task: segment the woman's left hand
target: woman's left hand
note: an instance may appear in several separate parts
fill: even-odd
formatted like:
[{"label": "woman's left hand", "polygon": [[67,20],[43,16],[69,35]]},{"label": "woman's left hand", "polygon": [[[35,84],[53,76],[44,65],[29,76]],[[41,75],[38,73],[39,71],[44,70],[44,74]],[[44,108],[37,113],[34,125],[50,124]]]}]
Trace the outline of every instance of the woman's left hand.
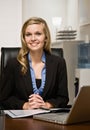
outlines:
[{"label": "woman's left hand", "polygon": [[38,94],[33,94],[29,96],[29,100],[27,101],[29,101],[29,105],[30,109],[39,108],[40,108],[45,105],[45,103],[42,97]]}]

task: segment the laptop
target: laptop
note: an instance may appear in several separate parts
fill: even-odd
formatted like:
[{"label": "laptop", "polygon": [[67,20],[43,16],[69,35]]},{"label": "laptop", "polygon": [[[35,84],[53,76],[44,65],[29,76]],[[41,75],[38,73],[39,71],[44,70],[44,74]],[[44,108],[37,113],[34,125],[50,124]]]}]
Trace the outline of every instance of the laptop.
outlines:
[{"label": "laptop", "polygon": [[33,119],[41,120],[50,122],[60,124],[66,124],[64,125],[79,123],[83,122],[87,122],[90,121],[90,86],[84,86],[82,87],[81,87],[75,99],[74,100],[73,104],[69,112],[64,112],[66,111],[62,112],[57,111],[59,112],[54,112],[43,114],[38,114],[33,116]]}]

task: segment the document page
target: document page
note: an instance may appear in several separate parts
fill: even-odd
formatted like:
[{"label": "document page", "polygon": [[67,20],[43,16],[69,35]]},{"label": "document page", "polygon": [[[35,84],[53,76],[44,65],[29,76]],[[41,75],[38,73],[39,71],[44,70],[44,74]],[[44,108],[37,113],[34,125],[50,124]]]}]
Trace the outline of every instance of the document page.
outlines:
[{"label": "document page", "polygon": [[17,118],[24,117],[32,116],[36,114],[46,113],[51,112],[49,110],[39,109],[32,109],[28,110],[4,110],[5,114],[13,118]]}]

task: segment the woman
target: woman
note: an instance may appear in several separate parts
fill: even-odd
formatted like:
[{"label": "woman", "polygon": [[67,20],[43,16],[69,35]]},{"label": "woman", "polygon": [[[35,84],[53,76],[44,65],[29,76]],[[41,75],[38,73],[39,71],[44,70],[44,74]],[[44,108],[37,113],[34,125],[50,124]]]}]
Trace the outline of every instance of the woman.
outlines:
[{"label": "woman", "polygon": [[6,109],[33,109],[40,108],[44,107],[44,108],[63,107],[67,105],[69,99],[68,98],[67,79],[66,64],[64,59],[57,56],[52,55],[51,52],[50,46],[51,42],[51,39],[49,29],[47,24],[45,20],[41,18],[35,17],[31,17],[33,18],[28,19],[24,24],[21,31],[21,38],[22,46],[16,60],[15,58],[9,61],[8,62],[6,67],[2,76],[1,87],[1,103],[5,110]]}]

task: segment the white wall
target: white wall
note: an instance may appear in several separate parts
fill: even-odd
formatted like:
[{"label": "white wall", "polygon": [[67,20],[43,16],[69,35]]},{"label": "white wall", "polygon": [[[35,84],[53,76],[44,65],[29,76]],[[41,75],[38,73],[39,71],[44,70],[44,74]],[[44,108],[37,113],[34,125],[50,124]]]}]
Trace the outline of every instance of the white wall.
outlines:
[{"label": "white wall", "polygon": [[67,21],[68,27],[70,25],[75,29],[77,29],[78,25],[78,0],[68,0],[68,23]]},{"label": "white wall", "polygon": [[[0,58],[1,56],[1,47],[8,47],[21,46],[20,37],[20,32],[22,24],[22,0],[0,0]],[[1,57],[0,60],[1,62]]]},{"label": "white wall", "polygon": [[79,39],[79,24],[78,26],[79,22],[79,16],[78,3],[79,0],[68,0],[68,12],[67,17],[68,17],[67,21],[67,25],[70,26],[72,26],[72,29],[77,30],[77,39]]},{"label": "white wall", "polygon": [[10,46],[20,46],[20,31],[22,23],[22,0],[0,0],[0,49],[1,47]]},{"label": "white wall", "polygon": [[52,17],[62,17],[62,23],[61,27],[62,27],[66,26],[67,22],[67,0],[23,0],[23,22],[30,17],[35,16],[41,17],[45,19],[47,22],[49,26],[52,38],[52,41],[56,40],[55,39],[55,28],[52,23]]}]

